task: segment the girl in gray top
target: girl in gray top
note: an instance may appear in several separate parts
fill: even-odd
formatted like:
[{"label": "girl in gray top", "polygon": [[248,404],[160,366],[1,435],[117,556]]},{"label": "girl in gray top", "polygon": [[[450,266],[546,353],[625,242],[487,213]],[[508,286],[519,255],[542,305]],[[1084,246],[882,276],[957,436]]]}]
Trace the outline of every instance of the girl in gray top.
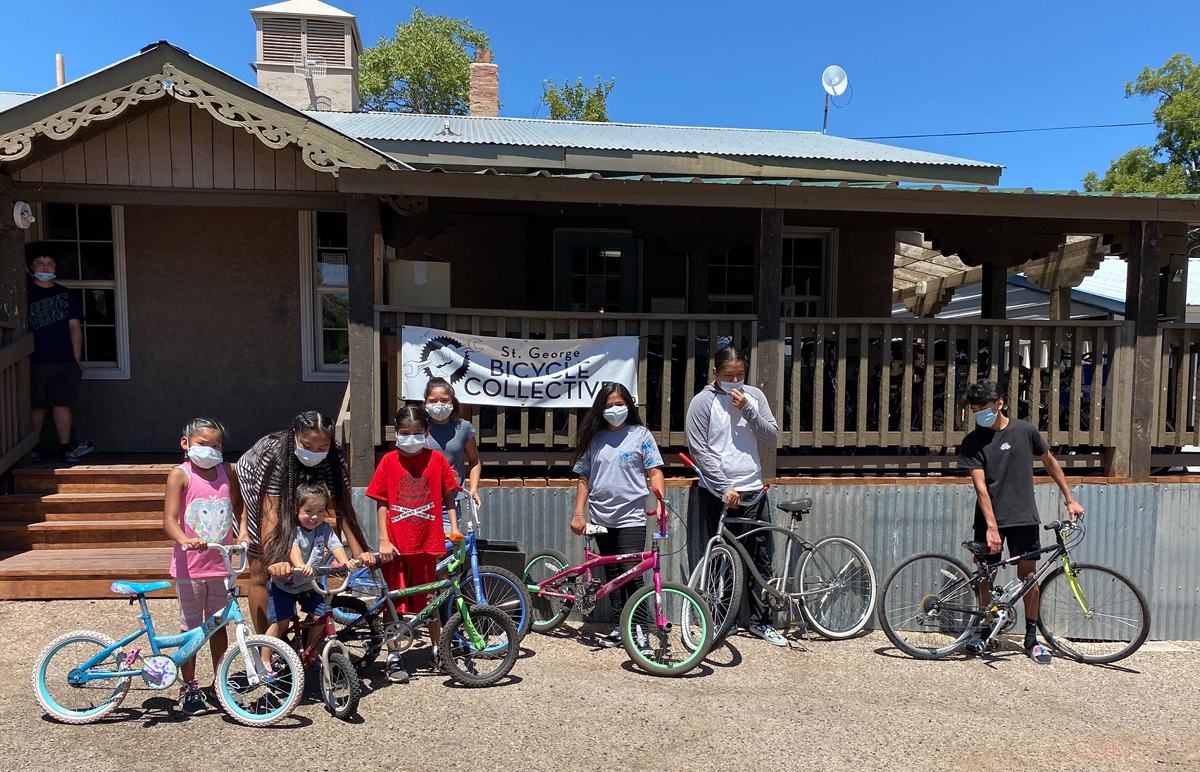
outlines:
[{"label": "girl in gray top", "polygon": [[[583,535],[589,520],[607,528],[607,533],[594,535],[597,552],[605,556],[645,551],[647,498],[653,488],[664,493],[661,454],[651,434],[644,426],[630,393],[624,385],[610,382],[601,387],[592,406],[579,427],[579,443],[574,454],[574,471],[578,474],[575,513],[571,523],[572,532]],[[626,602],[643,583],[640,577],[621,586],[618,591],[608,596],[618,622]],[[620,629],[615,627],[599,640],[602,646],[620,646]],[[629,568],[628,564],[606,565],[607,581],[613,581]]]}]

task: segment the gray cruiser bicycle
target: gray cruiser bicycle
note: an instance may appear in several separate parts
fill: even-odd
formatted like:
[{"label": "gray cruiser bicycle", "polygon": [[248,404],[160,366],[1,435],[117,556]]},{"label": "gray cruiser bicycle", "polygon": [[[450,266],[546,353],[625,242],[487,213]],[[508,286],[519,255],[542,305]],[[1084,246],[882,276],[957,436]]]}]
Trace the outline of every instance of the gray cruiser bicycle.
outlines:
[{"label": "gray cruiser bicycle", "polygon": [[[811,498],[777,503],[776,508],[790,515],[791,521],[788,527],[730,515],[731,507],[723,506],[716,534],[706,544],[704,554],[689,578],[688,586],[701,594],[709,605],[715,629],[713,648],[721,644],[736,626],[746,586],[745,573],[747,568],[772,611],[788,613],[788,624],[802,624],[831,640],[843,640],[858,634],[870,619],[875,607],[877,588],[876,577],[870,559],[858,544],[844,536],[828,536],[812,544],[796,532],[797,525],[811,509]],[[783,537],[786,542],[780,571],[764,577],[757,569],[743,542],[749,537],[765,533]],[[696,472],[704,489],[722,499],[720,492],[714,490],[691,459],[681,452],[680,458]],[[768,485],[742,502],[733,511],[754,506],[767,493]],[[736,536],[727,526],[734,523],[752,527]]]}]

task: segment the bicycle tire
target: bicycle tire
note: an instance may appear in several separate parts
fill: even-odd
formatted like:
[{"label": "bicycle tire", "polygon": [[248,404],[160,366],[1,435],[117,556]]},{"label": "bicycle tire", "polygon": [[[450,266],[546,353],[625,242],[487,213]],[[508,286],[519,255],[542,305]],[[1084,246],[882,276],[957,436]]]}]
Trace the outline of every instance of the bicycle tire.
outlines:
[{"label": "bicycle tire", "polygon": [[[547,633],[557,628],[567,619],[573,607],[573,602],[544,597],[530,590],[531,630],[540,633]],[[535,553],[528,560],[522,575],[528,588],[571,567],[565,555],[555,549],[545,549]]]},{"label": "bicycle tire", "polygon": [[[126,696],[130,687],[130,678],[102,679],[106,682],[115,682],[111,691],[104,687],[96,690],[96,698],[108,691],[107,696],[86,710],[74,710],[60,704],[53,696],[46,680],[46,673],[55,655],[73,643],[86,644],[89,651],[94,644],[96,649],[90,653],[76,654],[68,658],[73,662],[65,668],[56,666],[55,670],[67,673],[96,654],[112,645],[116,642],[102,633],[86,630],[78,630],[61,636],[50,643],[39,656],[34,668],[32,679],[35,695],[40,705],[52,718],[63,723],[77,725],[95,722],[106,716],[118,707]],[[124,661],[117,652],[113,652],[111,667],[118,670],[124,668]],[[69,693],[78,693],[81,687],[72,687]]]},{"label": "bicycle tire", "polygon": [[[518,641],[522,640],[528,632],[532,623],[530,610],[531,596],[524,583],[514,574],[506,569],[496,566],[487,565],[479,567],[479,576],[481,583],[490,583],[492,588],[485,584],[484,591],[486,604],[500,609],[509,615],[517,629]],[[473,579],[469,573],[464,575],[460,584],[464,601],[477,606],[480,602],[475,598]]]},{"label": "bicycle tire", "polygon": [[736,628],[745,590],[745,567],[739,554],[727,544],[721,542],[713,546],[709,554],[708,565],[713,566],[713,570],[707,570],[703,558],[690,575],[687,586],[700,594],[705,600],[711,616],[714,629],[712,647],[720,646]]},{"label": "bicycle tire", "polygon": [[[472,688],[489,686],[498,682],[510,672],[519,654],[519,645],[516,627],[509,615],[500,609],[485,605],[464,607],[466,615],[457,611],[444,627],[439,642],[439,653],[449,674],[462,685]],[[485,645],[481,650],[469,643],[469,637],[463,628],[468,618],[478,634],[485,637]],[[487,661],[498,662],[497,667],[484,675],[470,670],[476,661]],[[460,657],[464,659],[464,663],[459,662]]]},{"label": "bicycle tire", "polygon": [[[939,659],[950,656],[959,651],[967,644],[977,625],[977,617],[972,617],[969,623],[960,616],[938,616],[937,605],[928,606],[928,599],[937,597],[945,588],[945,582],[971,578],[972,574],[962,562],[951,556],[938,553],[922,553],[903,560],[892,570],[884,583],[879,600],[879,622],[886,636],[899,650],[917,659]],[[978,609],[978,600],[968,582],[966,586],[972,608]],[[904,634],[911,634],[915,640],[943,644],[938,646],[922,646],[905,638]],[[929,564],[910,571],[914,565],[924,561]],[[914,604],[911,600],[914,588],[919,600]],[[948,576],[943,570],[955,571],[959,576]],[[957,591],[954,598],[962,598],[961,591]],[[889,598],[897,601],[894,605],[889,603]]]},{"label": "bicycle tire", "polygon": [[[358,669],[366,668],[374,663],[381,651],[385,634],[383,620],[378,612],[368,614],[369,606],[357,597],[339,594],[332,599],[333,614],[337,639],[346,647],[350,654],[351,663]],[[350,620],[343,624],[342,619]]]},{"label": "bicycle tire", "polygon": [[270,708],[263,712],[246,710],[240,699],[251,687],[246,679],[231,670],[240,664],[244,668],[252,663],[244,662],[239,646],[233,641],[216,668],[215,689],[218,700],[228,715],[239,723],[249,726],[262,727],[272,725],[287,717],[299,703],[304,693],[304,669],[296,652],[290,645],[279,639],[264,635],[252,635],[245,638],[251,658],[259,660],[254,664],[255,670],[262,670],[259,650],[266,649],[274,655],[272,664],[277,670],[262,685],[267,692],[254,701],[256,706],[260,703],[269,708],[272,695],[278,707]]},{"label": "bicycle tire", "polygon": [[[649,582],[629,599],[625,606],[620,622],[622,642],[629,657],[639,668],[650,674],[669,677],[680,677],[691,671],[703,661],[712,647],[714,623],[706,603],[700,594],[691,588],[675,582],[662,582],[662,614],[669,622],[668,628],[657,627],[658,597],[653,582]],[[679,648],[687,654],[677,661],[668,659],[673,655],[671,637],[675,634],[679,635]],[[639,645],[637,626],[643,626],[651,654],[644,653]]]},{"label": "bicycle tire", "polygon": [[[354,715],[362,695],[362,682],[349,657],[339,651],[333,651],[328,658],[328,676],[322,671],[322,698],[329,713],[340,720],[347,720]],[[340,683],[347,693],[343,699],[335,695]]]},{"label": "bicycle tire", "polygon": [[[1063,655],[1080,662],[1091,664],[1107,664],[1126,658],[1138,650],[1146,640],[1150,627],[1150,609],[1141,591],[1125,576],[1112,568],[1095,564],[1072,562],[1071,567],[1094,616],[1085,616],[1070,586],[1063,567],[1058,565],[1041,583],[1038,626],[1047,642]],[[1131,604],[1136,612],[1134,620],[1126,620],[1110,629],[1119,634],[1131,629],[1129,636],[1119,635],[1111,640],[1119,644],[1127,636],[1129,641],[1115,650],[1103,653],[1080,649],[1081,639],[1093,642],[1106,642],[1106,636],[1099,626],[1105,620],[1114,618],[1114,612]],[[1121,585],[1128,596],[1120,599]],[[1088,636],[1078,635],[1086,629]]]},{"label": "bicycle tire", "polygon": [[[841,589],[818,595],[805,595],[800,598],[800,610],[807,624],[829,640],[845,640],[859,633],[868,623],[874,611],[877,598],[877,584],[872,563],[862,548],[852,540],[842,536],[830,536],[820,540],[804,555],[797,570],[789,575],[786,589],[788,593],[809,592],[819,587],[829,587],[830,582],[837,583]],[[850,552],[851,558],[859,563],[859,568],[853,570],[844,555],[832,555],[837,548]]]}]

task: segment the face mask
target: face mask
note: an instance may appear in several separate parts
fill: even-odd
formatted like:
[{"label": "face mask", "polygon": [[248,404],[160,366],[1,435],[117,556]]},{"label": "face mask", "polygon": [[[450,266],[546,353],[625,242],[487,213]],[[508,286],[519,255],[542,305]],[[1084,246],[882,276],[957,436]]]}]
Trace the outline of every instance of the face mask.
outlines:
[{"label": "face mask", "polygon": [[721,388],[728,393],[732,392],[732,390],[743,390],[745,386],[745,381],[736,381],[734,382],[721,382]]},{"label": "face mask", "polygon": [[187,454],[192,463],[203,469],[210,469],[223,462],[223,455],[221,450],[213,447],[196,445],[188,448]]},{"label": "face mask", "polygon": [[607,408],[603,412],[604,417],[608,424],[614,427],[619,426],[626,421],[629,410],[627,406],[621,405]]},{"label": "face mask", "polygon": [[406,454],[414,455],[424,449],[426,444],[424,435],[396,435],[396,446],[399,451]]},{"label": "face mask", "polygon": [[38,281],[46,282],[51,281],[56,278],[56,273],[34,272],[33,275]]},{"label": "face mask", "polygon": [[449,418],[454,409],[452,403],[426,403],[425,408],[428,415],[436,421],[441,421]]},{"label": "face mask", "polygon": [[993,426],[997,419],[998,413],[991,408],[988,408],[974,413],[975,421],[977,425],[986,428]]},{"label": "face mask", "polygon": [[328,451],[322,452],[314,452],[297,445],[294,452],[297,459],[306,467],[313,467],[324,461],[328,454]]}]

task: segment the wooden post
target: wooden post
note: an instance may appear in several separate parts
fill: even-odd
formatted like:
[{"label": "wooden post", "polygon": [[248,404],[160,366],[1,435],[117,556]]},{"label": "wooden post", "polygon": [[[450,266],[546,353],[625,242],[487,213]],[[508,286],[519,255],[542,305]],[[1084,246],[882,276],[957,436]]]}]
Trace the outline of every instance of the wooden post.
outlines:
[{"label": "wooden post", "polygon": [[1162,232],[1162,222],[1149,221],[1134,224],[1131,230],[1131,248],[1128,258],[1126,316],[1132,339],[1127,339],[1127,350],[1131,357],[1129,400],[1128,463],[1130,478],[1136,482],[1149,482],[1151,448],[1155,432],[1155,374],[1159,364],[1158,327],[1159,290]]},{"label": "wooden post", "polygon": [[[753,309],[757,316],[758,351],[753,364],[756,374],[755,384],[772,400],[771,408],[778,421],[782,423],[783,346],[781,314],[782,257],[783,245],[783,211],[776,209],[763,209],[760,214],[760,221],[755,268],[755,291],[753,301]],[[773,483],[776,476],[776,446],[759,446],[763,470],[764,482]]]},{"label": "wooden post", "polygon": [[1071,287],[1063,287],[1050,290],[1050,301],[1048,318],[1053,321],[1064,320],[1069,320],[1071,317]]},{"label": "wooden post", "polygon": [[1188,257],[1186,253],[1170,254],[1170,262],[1167,270],[1165,306],[1165,316],[1176,322],[1182,323],[1186,321],[1186,310],[1187,302],[1186,297],[1188,282]]},{"label": "wooden post", "polygon": [[692,314],[708,314],[708,275],[709,255],[707,251],[694,249],[689,252],[688,263],[687,313]]},{"label": "wooden post", "polygon": [[1008,273],[1006,266],[989,261],[982,266],[981,303],[981,319],[1005,319],[1007,302],[1006,298]]},{"label": "wooden post", "polygon": [[374,222],[376,205],[374,196],[357,194],[349,196],[347,212],[350,376],[350,443],[351,482],[353,487],[367,487],[374,471],[374,453],[373,400],[376,371],[374,344]]}]

